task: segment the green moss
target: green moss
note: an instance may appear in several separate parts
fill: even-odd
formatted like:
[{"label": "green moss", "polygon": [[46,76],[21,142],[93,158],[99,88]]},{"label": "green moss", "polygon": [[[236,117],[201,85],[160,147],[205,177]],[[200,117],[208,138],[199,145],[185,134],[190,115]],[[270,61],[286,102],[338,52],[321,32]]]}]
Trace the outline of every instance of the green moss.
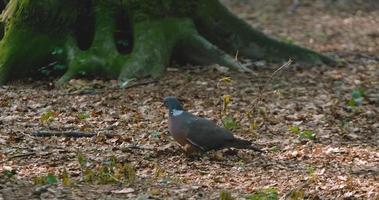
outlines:
[{"label": "green moss", "polygon": [[[29,29],[24,28],[22,29],[14,29],[7,31],[3,39],[0,43],[0,84],[4,84],[9,80],[17,79],[26,76],[24,75],[36,74],[38,67],[42,66],[49,61],[52,57],[51,53],[55,47],[61,45],[63,41],[60,37],[54,38],[47,34],[39,33]],[[29,65],[32,63],[34,65]]]},{"label": "green moss", "polygon": [[41,0],[37,1],[33,0],[11,0],[7,6],[6,10],[2,15],[2,21],[7,21],[7,28],[20,25],[23,26],[27,26],[41,32],[56,32],[67,31],[70,27],[76,20],[78,14],[84,5],[74,0],[61,1],[53,0]]},{"label": "green moss", "polygon": [[149,0],[123,0],[124,4],[128,9],[128,11],[134,20],[135,21],[139,21],[152,20],[161,18],[180,17],[191,17],[193,13],[200,0],[153,0],[155,1]]},{"label": "green moss", "polygon": [[[39,68],[49,63],[59,61],[59,65],[67,65],[67,72],[56,82],[60,85],[79,75],[95,74],[113,78],[118,77],[123,86],[132,79],[148,76],[156,77],[162,74],[171,60],[180,58],[188,62],[199,64],[211,64],[215,63],[243,71],[250,71],[224,52],[235,53],[239,51],[241,55],[252,59],[285,60],[291,57],[301,61],[318,64],[332,62],[329,58],[307,49],[275,40],[252,28],[246,23],[232,14],[217,0],[117,0],[65,0],[11,0],[0,18],[5,25],[4,36],[0,42],[0,85],[17,78],[31,75]],[[118,38],[122,38],[129,50],[126,55],[117,48]],[[128,30],[119,31],[120,19],[129,20],[123,28]],[[55,53],[57,48],[61,50],[59,54]],[[86,28],[77,28],[83,24]],[[77,31],[86,30],[84,34]],[[130,32],[132,35],[122,35]]]}]

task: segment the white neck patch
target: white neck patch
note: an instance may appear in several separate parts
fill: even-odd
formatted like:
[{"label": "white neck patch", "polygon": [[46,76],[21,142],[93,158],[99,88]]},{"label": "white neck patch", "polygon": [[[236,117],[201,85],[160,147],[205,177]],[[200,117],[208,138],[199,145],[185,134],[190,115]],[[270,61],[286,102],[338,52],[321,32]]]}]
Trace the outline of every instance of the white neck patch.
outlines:
[{"label": "white neck patch", "polygon": [[179,110],[173,109],[172,112],[171,112],[174,117],[177,116],[181,115],[183,112],[183,110]]}]

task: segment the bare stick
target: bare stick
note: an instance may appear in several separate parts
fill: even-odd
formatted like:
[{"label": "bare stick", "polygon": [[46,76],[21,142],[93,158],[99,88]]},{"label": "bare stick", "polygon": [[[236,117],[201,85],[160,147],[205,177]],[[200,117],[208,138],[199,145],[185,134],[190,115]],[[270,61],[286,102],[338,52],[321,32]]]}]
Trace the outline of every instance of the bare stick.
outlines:
[{"label": "bare stick", "polygon": [[0,164],[4,163],[15,158],[29,157],[30,156],[36,155],[36,152],[28,152],[30,153],[20,154],[19,154],[9,157],[2,161],[0,161]]},{"label": "bare stick", "polygon": [[289,60],[273,72],[263,85],[264,86],[259,87],[258,96],[254,101],[252,110],[254,111],[256,108],[259,102],[263,100],[264,99],[263,95],[265,91],[267,88],[268,83],[272,81],[275,77],[275,75],[284,69],[290,66],[293,62],[294,61],[290,58]]},{"label": "bare stick", "polygon": [[62,95],[69,95],[67,96],[76,95],[94,95],[109,92],[114,92],[123,90],[132,88],[141,86],[146,85],[153,83],[157,83],[159,81],[155,79],[153,80],[148,80],[134,83],[126,86],[127,87],[121,88],[120,87],[114,88],[108,88],[105,90],[83,90],[75,92],[70,93],[66,93]]},{"label": "bare stick", "polygon": [[86,137],[105,136],[105,137],[110,138],[116,136],[113,134],[98,134],[85,132],[75,131],[36,131],[37,132],[33,132],[32,135],[38,137],[53,137],[51,136],[66,137],[79,138]]}]

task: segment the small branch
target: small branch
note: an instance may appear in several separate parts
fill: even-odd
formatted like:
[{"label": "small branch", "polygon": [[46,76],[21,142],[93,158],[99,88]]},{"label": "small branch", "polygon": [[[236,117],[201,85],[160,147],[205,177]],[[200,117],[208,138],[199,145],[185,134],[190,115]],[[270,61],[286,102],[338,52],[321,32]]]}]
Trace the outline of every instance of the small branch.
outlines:
[{"label": "small branch", "polygon": [[115,87],[117,88],[108,88],[104,90],[100,90],[86,89],[81,90],[70,93],[67,93],[63,94],[64,96],[79,95],[93,95],[100,94],[108,92],[115,92],[119,91],[136,87],[146,85],[153,83],[157,83],[159,81],[155,79],[153,80],[148,80],[134,83],[134,84],[127,85],[125,88]]},{"label": "small branch", "polygon": [[259,86],[258,91],[258,96],[253,102],[253,106],[252,111],[255,112],[255,110],[259,103],[260,102],[264,100],[264,93],[266,92],[269,81],[270,82],[274,79],[276,75],[284,69],[290,66],[293,62],[294,61],[290,58],[288,61],[274,71],[266,81],[263,85]]},{"label": "small branch", "polygon": [[111,138],[115,136],[115,134],[98,134],[85,132],[75,131],[37,131],[32,133],[32,136],[41,137],[50,137],[54,136],[61,137],[67,137],[78,138],[87,137],[104,136],[108,138]]},{"label": "small branch", "polygon": [[152,83],[156,83],[159,81],[155,79],[154,80],[150,80],[139,82],[138,82],[134,84],[129,85],[124,88],[119,88],[122,89],[128,89],[140,86],[147,85]]},{"label": "small branch", "polygon": [[36,155],[36,152],[28,152],[30,153],[20,154],[19,154],[9,157],[2,161],[0,161],[0,164],[4,163],[11,160],[15,158],[19,158],[31,156]]},{"label": "small branch", "polygon": [[289,67],[293,62],[294,61],[290,58],[289,60],[280,67],[273,72],[270,77],[270,79],[268,79],[268,82],[273,80],[276,74],[281,71],[285,68]]}]

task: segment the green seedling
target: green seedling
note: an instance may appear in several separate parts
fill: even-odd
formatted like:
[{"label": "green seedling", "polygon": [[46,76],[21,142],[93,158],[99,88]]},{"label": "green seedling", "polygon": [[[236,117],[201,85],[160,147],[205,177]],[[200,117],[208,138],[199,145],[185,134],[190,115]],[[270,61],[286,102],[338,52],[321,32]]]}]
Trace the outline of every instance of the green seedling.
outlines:
[{"label": "green seedling", "polygon": [[77,116],[79,120],[84,120],[89,118],[90,116],[87,114],[83,113],[79,113]]},{"label": "green seedling", "polygon": [[33,183],[36,185],[45,185],[50,184],[50,185],[58,183],[58,179],[54,174],[50,173],[49,172],[46,176],[42,176],[36,177],[33,178]]},{"label": "green seedling", "polygon": [[362,89],[357,89],[353,90],[351,95],[351,99],[349,99],[347,105],[348,103],[348,106],[353,108],[358,106],[362,105],[364,99],[365,93],[364,95],[364,90]]},{"label": "green seedling", "polygon": [[227,117],[224,117],[222,121],[223,121],[223,124],[225,128],[230,130],[234,130],[239,128],[239,124],[231,117],[229,116],[225,116]]},{"label": "green seedling", "polygon": [[225,112],[227,112],[227,108],[229,104],[230,104],[232,100],[231,101],[231,96],[229,95],[224,95],[223,98],[223,112],[227,113]]},{"label": "green seedling", "polygon": [[150,136],[154,138],[160,138],[161,134],[159,131],[154,131],[150,133]]},{"label": "green seedling", "polygon": [[230,192],[226,190],[222,190],[220,193],[220,200],[234,200],[234,198],[233,198],[231,193]]},{"label": "green seedling", "polygon": [[135,181],[136,177],[136,169],[130,164],[122,162],[119,162],[115,156],[112,156],[101,163],[89,162],[87,158],[81,154],[78,155],[78,160],[81,167],[82,175],[82,181],[91,183],[104,184],[116,183],[120,184],[129,185]]},{"label": "green seedling", "polygon": [[299,135],[301,140],[302,139],[314,140],[316,139],[316,135],[313,131],[309,130],[306,130],[302,131]]},{"label": "green seedling", "polygon": [[68,172],[66,171],[68,170],[64,170],[62,174],[61,173],[60,177],[62,181],[62,184],[65,186],[70,186],[72,183],[72,181]]},{"label": "green seedling", "polygon": [[291,192],[289,196],[289,199],[292,200],[303,200],[305,197],[305,193],[303,189],[298,189],[291,191]]},{"label": "green seedling", "polygon": [[298,126],[294,125],[293,125],[289,127],[289,130],[293,133],[299,135],[301,132],[300,128]]},{"label": "green seedling", "polygon": [[271,187],[264,189],[259,190],[252,194],[247,197],[248,200],[277,200],[278,198],[278,193],[276,189]]},{"label": "green seedling", "polygon": [[316,139],[316,135],[313,131],[309,130],[305,130],[303,131],[300,129],[301,128],[295,125],[293,125],[289,127],[289,131],[299,136],[301,140],[302,139],[314,140]]},{"label": "green seedling", "polygon": [[315,175],[316,171],[315,167],[310,165],[310,166],[307,167],[307,171],[308,175],[313,176]]},{"label": "green seedling", "polygon": [[58,115],[58,113],[49,110],[49,111],[44,112],[41,116],[40,119],[41,122],[45,124],[46,123],[48,123],[55,119]]},{"label": "green seedling", "polygon": [[4,176],[8,178],[12,178],[16,173],[15,171],[11,170],[5,170],[2,172]]}]

